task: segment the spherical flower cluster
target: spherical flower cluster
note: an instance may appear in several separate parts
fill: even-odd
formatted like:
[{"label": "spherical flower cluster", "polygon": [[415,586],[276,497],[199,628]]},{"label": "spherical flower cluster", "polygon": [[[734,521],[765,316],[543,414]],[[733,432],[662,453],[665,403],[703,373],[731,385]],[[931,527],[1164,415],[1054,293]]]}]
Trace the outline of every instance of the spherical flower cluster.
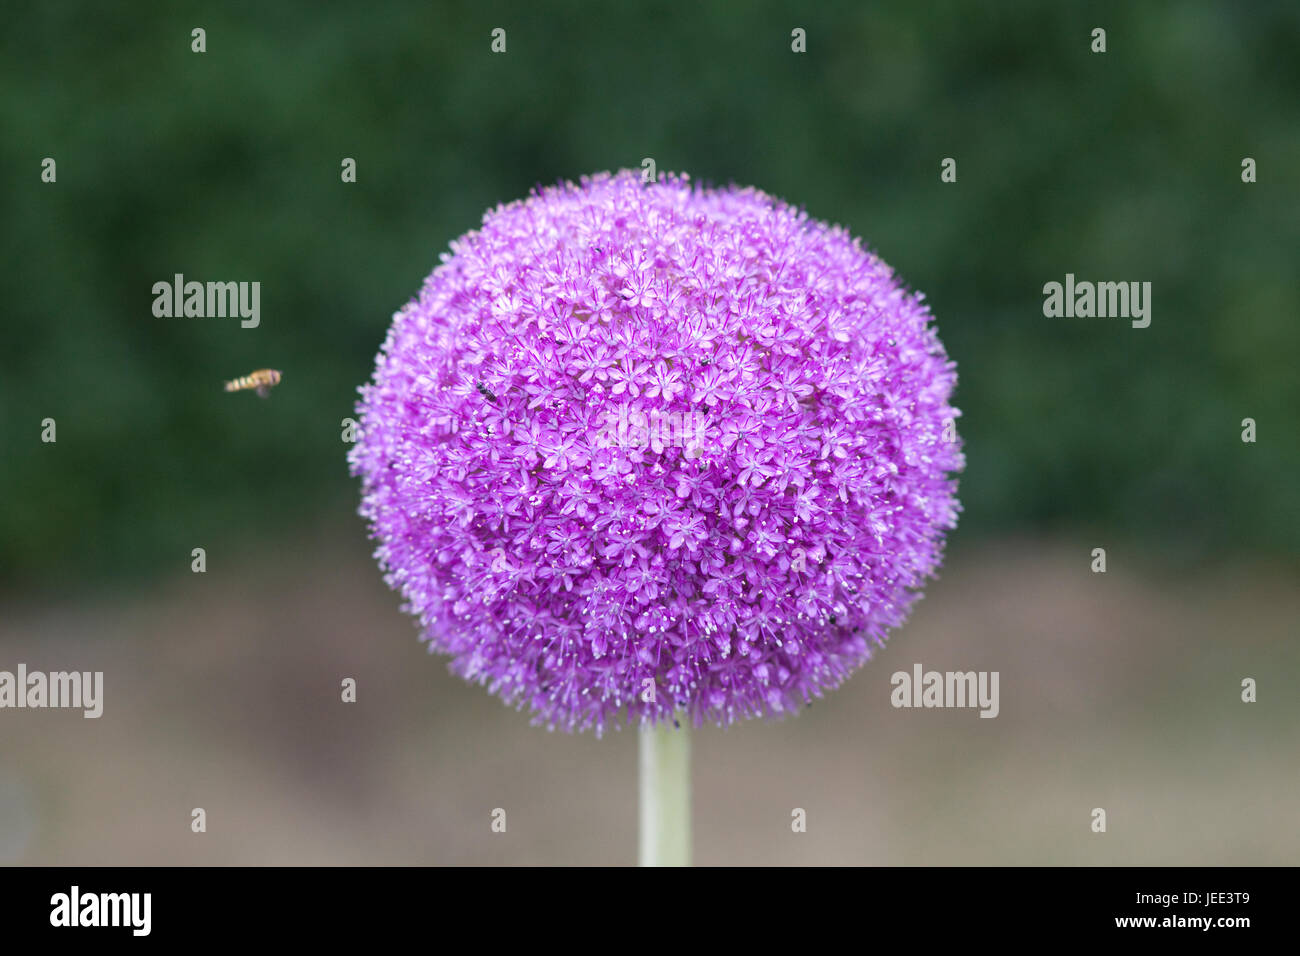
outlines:
[{"label": "spherical flower cluster", "polygon": [[945,532],[957,523],[954,473],[964,466],[949,399],[957,378],[921,302],[851,236],[752,188],[701,189],[674,175],[644,185],[636,172],[552,187],[486,213],[481,229],[461,237],[394,321],[358,407],[361,437],[349,456],[386,579],[418,617],[431,650],[451,656],[451,668],[555,728],[600,730],[623,719],[650,724],[684,711],[695,724],[783,714],[842,682],[899,623],[940,561]]}]

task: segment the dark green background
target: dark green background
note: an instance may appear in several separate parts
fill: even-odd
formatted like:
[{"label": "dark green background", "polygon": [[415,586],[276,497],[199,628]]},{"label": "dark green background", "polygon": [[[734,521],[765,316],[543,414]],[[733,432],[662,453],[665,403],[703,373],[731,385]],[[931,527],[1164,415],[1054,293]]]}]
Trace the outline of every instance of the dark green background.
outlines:
[{"label": "dark green background", "polygon": [[[192,546],[256,548],[310,526],[339,525],[361,536],[340,430],[395,310],[413,295],[450,240],[476,225],[484,209],[556,179],[655,161],[702,181],[750,183],[851,228],[927,296],[961,376],[957,402],[969,461],[961,492],[966,511],[954,545],[998,535],[1094,532],[1089,541],[1129,540],[1174,566],[1241,551],[1295,555],[1297,535],[1297,251],[1300,247],[1300,6],[1292,2],[1056,5],[711,3],[668,6],[532,4],[334,6],[302,3],[12,5],[0,34],[0,302],[0,575],[13,587],[54,588],[187,568]],[[1152,326],[1137,331],[1120,319],[1045,319],[1040,288],[1070,271],[1081,279],[1153,282]],[[150,287],[178,272],[197,280],[261,281],[262,327],[244,331],[236,319],[155,319]],[[286,376],[270,400],[221,393],[221,381],[266,365]],[[1089,52],[1092,27],[1108,29],[1108,53]],[[940,159],[957,158],[958,183],[940,183]],[[358,183],[340,183],[341,158],[357,158]],[[508,30],[508,53],[489,53],[491,29]],[[1240,182],[1242,157],[1257,159],[1259,183]],[[808,54],[790,52],[792,27],[807,29]],[[39,181],[44,156],[58,161],[58,184]],[[207,29],[207,53],[190,53],[192,27]],[[1259,443],[1242,444],[1240,421],[1256,418]],[[58,444],[39,441],[44,417],[57,419]]]}]

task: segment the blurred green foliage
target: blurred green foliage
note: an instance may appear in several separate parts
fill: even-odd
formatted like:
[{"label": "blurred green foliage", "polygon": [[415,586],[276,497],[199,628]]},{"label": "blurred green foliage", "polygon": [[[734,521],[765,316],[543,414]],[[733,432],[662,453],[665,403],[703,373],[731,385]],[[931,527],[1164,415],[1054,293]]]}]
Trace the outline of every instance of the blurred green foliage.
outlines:
[{"label": "blurred green foliage", "polygon": [[[696,180],[753,184],[853,229],[928,297],[961,375],[958,402],[968,454],[961,537],[1085,527],[1192,555],[1222,548],[1297,551],[1297,252],[1300,248],[1300,4],[1279,1],[1244,4],[853,3],[473,4],[29,4],[8,10],[0,44],[0,206],[4,221],[0,285],[5,317],[0,369],[0,575],[12,583],[87,581],[188,566],[190,548],[257,543],[307,525],[352,520],[357,488],[347,474],[340,431],[395,310],[413,295],[450,240],[478,223],[483,210],[543,183],[655,159],[660,170],[687,170]],[[1041,287],[1070,271],[1081,279],[1152,281],[1153,324],[1142,331],[1121,320],[1043,318]],[[244,331],[235,319],[155,319],[150,287],[178,272],[191,279],[261,281],[262,326]],[[221,381],[269,365],[286,373],[270,401],[221,393]],[[940,159],[957,158],[958,183],[940,183]],[[1242,156],[1258,160],[1258,184],[1240,182]],[[358,183],[340,183],[341,158],[357,158]],[[1260,423],[1257,445],[1238,440],[1245,416]],[[1089,52],[1092,27],[1107,28],[1108,52]],[[508,53],[490,54],[490,31],[507,29]],[[57,159],[58,184],[40,182],[41,159]],[[38,440],[44,417],[57,419],[57,445]],[[808,53],[789,51],[794,26],[807,29]],[[207,53],[190,52],[194,26],[207,30]]]}]

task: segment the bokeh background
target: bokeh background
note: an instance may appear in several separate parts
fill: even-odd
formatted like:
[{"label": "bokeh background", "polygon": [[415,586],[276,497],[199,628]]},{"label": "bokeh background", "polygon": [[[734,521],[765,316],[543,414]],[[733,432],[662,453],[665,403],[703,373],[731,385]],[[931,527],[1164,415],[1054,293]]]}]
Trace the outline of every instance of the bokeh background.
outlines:
[{"label": "bokeh background", "polygon": [[[544,732],[427,656],[372,562],[340,433],[389,323],[454,237],[477,225],[485,209],[562,178],[654,162],[706,182],[753,184],[854,230],[927,297],[960,375],[964,513],[944,570],[908,624],[861,674],[796,719],[696,733],[696,855],[699,863],[1295,863],[1300,859],[1298,594],[1300,345],[1300,6],[1260,3],[955,3],[447,4],[12,4],[0,35],[0,669],[104,670],[105,713],[0,710],[0,863],[629,863],[635,858],[635,732],[573,737]],[[912,667],[1001,672],[1001,715],[891,709],[889,675]],[[1070,272],[1080,279],[1151,281],[1153,323],[1043,317],[1041,286]],[[153,317],[151,286],[180,272],[192,279],[260,281],[262,322]],[[270,400],[221,393],[223,380],[269,365],[286,374]],[[208,833],[190,833],[190,808],[206,808]],[[1258,703],[1240,702],[1241,678],[1259,680]],[[339,702],[341,678],[358,680],[358,702]],[[808,833],[790,833],[791,808],[808,811]],[[1090,832],[1091,808],[1107,809],[1108,833]],[[1107,548],[1107,574],[1090,572],[1092,548]],[[957,159],[957,183],[940,182],[941,158]],[[207,573],[190,573],[192,548],[207,549]],[[807,30],[808,53],[790,52],[792,28]],[[342,158],[357,159],[358,182],[340,182]],[[40,182],[42,158],[57,160],[57,184]],[[507,29],[507,53],[489,52],[494,27]],[[507,833],[489,832],[495,807],[508,810]],[[43,418],[57,420],[57,444],[40,442]],[[190,52],[192,28],[206,29],[207,53]],[[1107,29],[1107,53],[1089,51],[1096,26]],[[1258,183],[1241,182],[1245,156],[1258,162]],[[1258,442],[1240,441],[1244,417],[1258,422]]]}]

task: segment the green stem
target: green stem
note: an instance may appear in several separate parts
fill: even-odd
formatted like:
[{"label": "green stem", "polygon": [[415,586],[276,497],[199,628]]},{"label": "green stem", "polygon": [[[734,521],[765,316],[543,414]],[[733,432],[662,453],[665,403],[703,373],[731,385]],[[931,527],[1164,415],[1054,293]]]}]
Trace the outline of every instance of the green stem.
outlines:
[{"label": "green stem", "polygon": [[685,719],[678,728],[667,722],[640,730],[640,750],[639,861],[641,866],[689,866],[691,861],[690,742]]}]

